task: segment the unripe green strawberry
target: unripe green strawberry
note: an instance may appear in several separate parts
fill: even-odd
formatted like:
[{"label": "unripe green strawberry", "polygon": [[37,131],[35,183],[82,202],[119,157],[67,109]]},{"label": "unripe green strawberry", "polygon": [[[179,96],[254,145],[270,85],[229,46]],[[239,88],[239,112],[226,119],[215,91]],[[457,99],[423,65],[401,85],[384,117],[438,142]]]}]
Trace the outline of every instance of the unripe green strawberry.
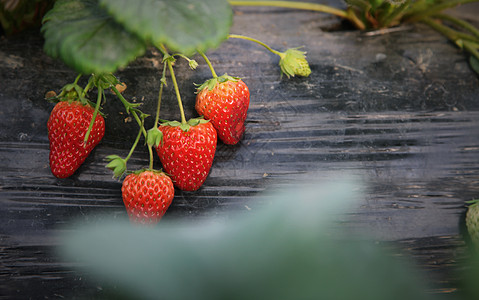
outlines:
[{"label": "unripe green strawberry", "polygon": [[130,219],[131,223],[150,224],[158,223],[169,207],[174,197],[174,188],[171,178],[162,172],[151,170],[141,170],[127,176],[124,180],[122,186],[122,198]]},{"label": "unripe green strawberry", "polygon": [[63,101],[56,104],[51,113],[47,124],[48,132],[48,136],[50,143],[50,167],[53,175],[59,178],[65,178],[71,176],[82,164],[96,145],[100,142],[104,135],[105,129],[105,123],[104,119],[101,115],[97,115],[88,139],[85,145],[84,139],[93,116],[94,112],[94,108],[88,105],[84,105],[77,101]]},{"label": "unripe green strawberry", "polygon": [[310,76],[311,70],[305,56],[306,52],[300,51],[296,49],[289,49],[280,55],[280,60],[279,64],[282,71],[288,78],[296,75],[306,77]]},{"label": "unripe green strawberry", "polygon": [[468,208],[466,215],[466,225],[471,239],[475,245],[479,246],[479,201],[475,200]]},{"label": "unripe green strawberry", "polygon": [[200,119],[193,119],[186,124],[182,124],[174,121],[163,124],[159,126],[159,130],[163,133],[162,141],[156,149],[159,157],[164,169],[172,178],[175,186],[184,191],[194,191],[200,188],[206,179],[208,175],[213,162],[217,144],[217,136],[216,131],[211,122]]},{"label": "unripe green strawberry", "polygon": [[198,113],[206,119],[211,121],[217,132],[220,139],[226,144],[232,145],[238,143],[245,131],[245,122],[250,100],[250,95],[248,87],[241,79],[224,74],[222,76],[208,80],[198,88],[195,107]]}]

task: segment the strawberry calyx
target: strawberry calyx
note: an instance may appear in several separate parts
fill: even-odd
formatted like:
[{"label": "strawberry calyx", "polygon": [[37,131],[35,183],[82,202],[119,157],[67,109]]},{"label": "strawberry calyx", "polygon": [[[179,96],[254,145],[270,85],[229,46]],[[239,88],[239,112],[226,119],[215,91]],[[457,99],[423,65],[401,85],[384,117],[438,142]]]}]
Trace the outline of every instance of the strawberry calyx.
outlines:
[{"label": "strawberry calyx", "polygon": [[110,162],[105,167],[111,170],[112,170],[114,174],[113,178],[118,178],[118,179],[126,172],[127,168],[127,160],[120,157],[121,156],[115,155],[110,155],[105,158],[105,160]]},{"label": "strawberry calyx", "polygon": [[202,116],[197,118],[193,118],[189,120],[185,123],[182,123],[178,121],[163,121],[160,125],[164,126],[179,127],[182,131],[187,132],[191,129],[189,128],[196,126],[200,124],[204,124],[209,122],[209,120],[205,120]]},{"label": "strawberry calyx", "polygon": [[147,171],[158,174],[164,174],[168,176],[168,174],[167,174],[161,170],[158,170],[150,168],[143,168],[138,170],[132,171],[127,172],[130,174],[140,175],[142,173]]},{"label": "strawberry calyx", "polygon": [[229,76],[227,73],[223,74],[223,75],[206,80],[203,84],[199,85],[198,85],[196,93],[200,93],[203,89],[208,88],[209,91],[213,90],[217,85],[229,81],[237,82],[242,78],[238,77]]}]

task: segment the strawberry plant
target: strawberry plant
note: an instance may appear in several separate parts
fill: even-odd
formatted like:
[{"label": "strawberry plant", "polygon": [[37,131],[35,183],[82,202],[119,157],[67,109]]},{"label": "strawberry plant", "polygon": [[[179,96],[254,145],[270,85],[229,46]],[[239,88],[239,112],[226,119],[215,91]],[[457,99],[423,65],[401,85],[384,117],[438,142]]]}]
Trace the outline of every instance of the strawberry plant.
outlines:
[{"label": "strawberry plant", "polygon": [[467,21],[444,12],[446,10],[464,4],[472,2],[477,2],[479,0],[345,0],[346,4],[346,8],[342,9],[326,5],[308,2],[294,1],[240,1],[230,0],[230,5],[241,6],[262,6],[279,7],[295,9],[315,11],[334,15],[347,21],[359,30],[378,30],[379,33],[386,33],[393,27],[400,25],[420,22],[426,24],[446,37],[452,42],[469,55],[469,60],[471,68],[479,75],[479,29]]},{"label": "strawberry plant", "polygon": [[[139,125],[138,133],[127,156],[109,155],[107,167],[113,171],[113,176],[120,179],[129,172],[127,162],[143,137],[148,148],[149,164],[146,170],[155,174],[159,172],[153,169],[154,152],[156,152],[167,174],[177,188],[189,191],[198,190],[206,179],[213,163],[217,139],[226,144],[236,144],[243,138],[250,99],[250,91],[238,74],[226,74],[218,76],[205,53],[210,49],[220,47],[222,42],[228,39],[241,39],[259,44],[271,53],[279,57],[279,70],[288,78],[296,76],[308,77],[311,71],[304,52],[299,47],[279,51],[254,38],[228,32],[232,24],[232,6],[272,6],[311,10],[332,14],[347,20],[360,30],[382,30],[405,23],[420,22],[427,24],[444,35],[469,54],[471,67],[479,74],[479,30],[464,20],[442,13],[445,9],[476,0],[408,0],[400,1],[378,0],[347,0],[345,9],[307,2],[286,1],[164,0],[56,0],[54,7],[43,18],[42,32],[45,38],[44,51],[53,58],[58,58],[81,75],[90,73],[90,78],[86,87],[82,88],[78,85],[78,76],[74,83],[66,85],[56,100],[66,101],[79,100],[86,111],[88,102],[94,107],[92,115],[80,121],[83,129],[73,134],[78,136],[75,140],[78,145],[88,145],[86,154],[74,154],[79,157],[77,166],[68,171],[56,171],[56,165],[52,163],[52,172],[59,177],[68,177],[76,170],[99,140],[96,122],[103,119],[100,113],[102,103],[106,100],[105,90],[111,90],[118,100],[124,105],[126,113]],[[152,128],[146,130],[144,120],[152,114],[141,111],[140,104],[127,100],[122,94],[122,83],[112,74],[142,56],[149,48],[156,48],[162,56],[163,71],[161,77],[154,124]],[[213,75],[197,88],[195,108],[199,116],[190,116],[186,118],[174,68],[177,59],[186,59],[193,71],[199,64],[191,57],[195,55],[202,57]],[[170,82],[173,86],[178,104],[179,120],[159,120],[163,87]],[[88,100],[88,92],[95,88],[97,92],[97,100],[94,104]],[[56,148],[52,142],[51,162],[59,161]],[[66,150],[62,150],[63,155],[72,155]],[[59,128],[65,121],[59,121]]]},{"label": "strawberry plant", "polygon": [[[63,178],[72,175],[101,138],[97,128],[100,121],[104,132],[105,121],[99,112],[106,98],[105,90],[110,90],[124,106],[126,111],[138,124],[138,133],[127,156],[123,157],[114,154],[106,157],[107,167],[113,171],[113,177],[120,179],[127,175],[123,182],[122,195],[131,221],[143,223],[157,222],[167,209],[173,197],[172,184],[185,191],[196,191],[204,183],[212,166],[218,137],[226,144],[236,144],[243,137],[250,98],[248,87],[240,78],[225,75],[218,77],[204,52],[219,45],[228,38],[244,39],[260,44],[272,53],[279,56],[281,72],[287,76],[308,76],[311,72],[303,52],[296,49],[290,49],[280,52],[253,38],[228,33],[232,22],[232,11],[228,2],[223,0],[210,0],[206,1],[186,0],[171,1],[163,0],[120,1],[106,0],[57,0],[53,8],[44,17],[42,29],[45,38],[44,51],[53,58],[59,58],[80,74],[74,82],[65,86],[59,96],[51,98],[69,103],[77,99],[81,100],[83,109],[91,112],[88,117],[77,121],[82,125],[74,131],[75,138],[55,138],[51,148],[52,162],[59,161],[57,152],[66,157],[75,157],[76,163],[74,168],[59,172],[52,163],[52,171],[55,176]],[[143,54],[149,48],[156,48],[162,55],[163,72],[161,76],[154,125],[147,131],[144,120],[150,115],[140,110],[140,104],[129,101],[122,95],[123,84],[112,74],[119,68],[124,67]],[[198,53],[211,69],[213,77],[198,88],[196,109],[199,114],[187,121],[175,73],[174,65],[177,59],[186,59],[193,70],[199,64],[189,57]],[[168,82],[168,74],[175,91],[178,105],[180,120],[160,121],[160,112],[163,89]],[[143,137],[149,152],[149,165],[146,169],[129,171],[126,165]],[[71,154],[69,140],[74,140],[78,148],[87,145],[82,154]],[[166,173],[153,169],[155,149]],[[83,88],[78,85],[81,74],[91,74],[87,86]],[[56,117],[55,108],[52,117],[56,127],[66,126],[67,121]],[[88,92],[94,88],[97,90],[97,100],[94,105],[88,99]],[[145,175],[151,179],[148,184],[139,183]],[[67,164],[60,160],[61,165]],[[160,190],[168,191],[161,194]],[[96,108],[90,108],[88,103]]]}]

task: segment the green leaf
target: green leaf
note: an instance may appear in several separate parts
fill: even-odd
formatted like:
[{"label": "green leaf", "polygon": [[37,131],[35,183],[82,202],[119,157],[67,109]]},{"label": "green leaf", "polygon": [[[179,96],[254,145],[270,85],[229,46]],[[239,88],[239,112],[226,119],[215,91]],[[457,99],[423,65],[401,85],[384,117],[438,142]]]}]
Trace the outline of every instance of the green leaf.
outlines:
[{"label": "green leaf", "polygon": [[267,195],[268,205],[262,208],[254,207],[251,212],[229,217],[227,222],[220,218],[206,219],[201,222],[189,220],[177,221],[165,220],[157,227],[145,228],[118,221],[91,225],[79,229],[66,231],[61,248],[66,258],[88,267],[87,273],[103,279],[101,283],[112,282],[122,294],[134,295],[134,299],[276,299],[366,299],[371,300],[394,299],[432,299],[425,292],[426,286],[407,261],[388,252],[372,241],[361,242],[357,232],[350,236],[339,225],[355,202],[358,186],[351,183],[332,183],[308,187],[302,186],[290,191],[281,190],[272,195]]},{"label": "green leaf", "polygon": [[469,61],[471,67],[479,76],[479,59],[474,56],[471,55]]},{"label": "green leaf", "polygon": [[180,127],[181,130],[185,132],[188,132],[189,131],[191,126],[188,124],[181,124]]},{"label": "green leaf", "polygon": [[161,143],[163,138],[163,133],[156,127],[154,127],[149,130],[148,129],[147,138],[147,144],[151,146],[158,147],[160,143]]},{"label": "green leaf", "polygon": [[125,173],[127,168],[127,164],[126,160],[122,158],[117,155],[110,155],[106,157],[106,161],[110,161],[109,162],[105,167],[113,171],[114,175],[113,177],[118,179]]},{"label": "green leaf", "polygon": [[138,0],[134,1],[128,0],[100,0],[101,5],[120,23],[124,25],[128,30],[136,34],[144,40],[152,43],[157,46],[163,43],[172,50],[181,52],[187,55],[192,54],[198,49],[202,51],[219,46],[222,41],[227,39],[232,21],[232,10],[226,0],[207,0],[203,1],[193,0]]},{"label": "green leaf", "polygon": [[146,46],[144,42],[135,35],[127,31],[102,9],[95,0],[59,0],[45,17],[42,29],[45,38],[44,51],[52,57],[61,59],[70,67],[83,74],[98,73],[110,73],[126,65],[145,52]]}]

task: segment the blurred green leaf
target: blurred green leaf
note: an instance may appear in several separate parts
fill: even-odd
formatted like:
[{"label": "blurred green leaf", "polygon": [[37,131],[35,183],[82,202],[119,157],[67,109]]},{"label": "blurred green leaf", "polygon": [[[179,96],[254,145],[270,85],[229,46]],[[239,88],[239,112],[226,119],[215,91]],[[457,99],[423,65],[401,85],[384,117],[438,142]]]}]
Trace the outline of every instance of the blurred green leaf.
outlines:
[{"label": "blurred green leaf", "polygon": [[196,49],[205,50],[219,46],[222,41],[227,39],[232,21],[232,10],[226,0],[177,0],[173,1],[165,0],[100,0],[101,5],[120,23],[146,41],[150,42],[157,46],[163,43],[172,50],[188,55],[194,53]]},{"label": "blurred green leaf", "polygon": [[44,49],[47,54],[55,58],[60,58],[68,65],[77,71],[84,74],[96,73],[98,74],[115,72],[117,68],[125,66],[136,58],[144,53],[146,48],[145,43],[135,35],[127,31],[102,9],[95,0],[58,0],[53,9],[46,14],[42,28],[45,39]]},{"label": "blurred green leaf", "polygon": [[479,76],[479,58],[478,60],[475,56],[471,55],[469,61],[471,67]]},{"label": "blurred green leaf", "polygon": [[89,272],[93,271],[104,281],[115,282],[115,286],[126,289],[128,294],[143,299],[344,299],[366,299],[370,300],[397,299],[428,299],[421,281],[405,261],[396,258],[380,249],[375,243],[346,238],[337,231],[337,221],[353,206],[357,191],[355,185],[342,183],[325,185],[312,189],[302,188],[264,197],[271,203],[260,209],[252,209],[249,213],[226,220],[213,220],[183,222],[162,220],[157,228],[146,228],[133,226],[128,223],[105,223],[73,230],[65,239],[64,253],[67,258],[82,262]]}]

